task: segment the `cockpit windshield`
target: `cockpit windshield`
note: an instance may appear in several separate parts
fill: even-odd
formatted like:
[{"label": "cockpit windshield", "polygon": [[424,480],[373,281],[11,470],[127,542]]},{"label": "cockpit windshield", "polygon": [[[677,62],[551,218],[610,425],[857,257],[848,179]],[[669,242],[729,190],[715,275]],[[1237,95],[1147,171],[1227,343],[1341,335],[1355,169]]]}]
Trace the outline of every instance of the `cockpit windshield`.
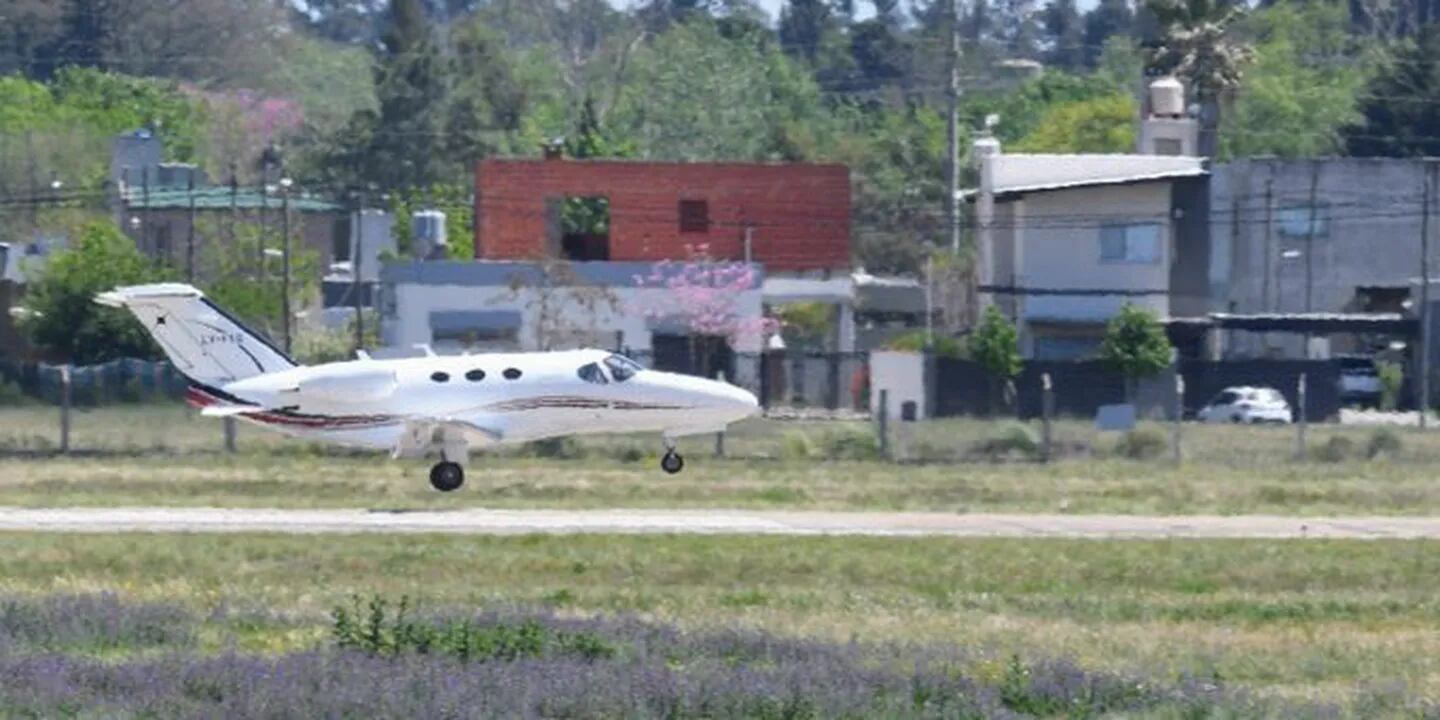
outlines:
[{"label": "cockpit windshield", "polygon": [[609,369],[612,376],[616,382],[625,382],[643,369],[638,363],[626,357],[616,354],[612,354],[603,361]]},{"label": "cockpit windshield", "polygon": [[587,382],[595,384],[608,384],[608,380],[598,363],[593,362],[582,366],[576,371],[579,378]]}]

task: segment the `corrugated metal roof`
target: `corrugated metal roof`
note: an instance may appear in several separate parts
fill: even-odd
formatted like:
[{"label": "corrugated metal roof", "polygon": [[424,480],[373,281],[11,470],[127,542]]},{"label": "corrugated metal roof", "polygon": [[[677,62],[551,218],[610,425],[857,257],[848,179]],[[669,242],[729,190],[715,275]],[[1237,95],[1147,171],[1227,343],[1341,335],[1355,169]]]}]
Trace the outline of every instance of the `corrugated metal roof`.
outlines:
[{"label": "corrugated metal roof", "polygon": [[[274,193],[263,195],[255,189],[241,188],[233,194],[229,186],[207,186],[196,188],[193,192],[195,207],[200,210],[229,209],[233,206],[239,209],[280,208],[284,198]],[[189,209],[192,191],[182,188],[151,188],[147,194],[141,188],[129,187],[122,195],[127,208],[132,210]],[[333,212],[344,211],[344,206],[309,195],[291,195],[289,202],[292,209],[301,212]]]},{"label": "corrugated metal roof", "polygon": [[[1203,176],[1208,173],[1203,159],[1198,157],[1121,154],[999,154],[988,158],[993,186],[990,190],[997,195],[1008,195],[1096,186],[1127,184]],[[959,192],[963,200],[978,194],[979,189],[969,189]]]}]

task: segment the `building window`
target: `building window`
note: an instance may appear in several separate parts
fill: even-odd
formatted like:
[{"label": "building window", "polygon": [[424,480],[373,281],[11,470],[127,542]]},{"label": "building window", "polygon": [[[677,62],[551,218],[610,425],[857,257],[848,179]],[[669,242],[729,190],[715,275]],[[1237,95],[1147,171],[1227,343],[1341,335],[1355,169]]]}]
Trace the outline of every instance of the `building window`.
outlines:
[{"label": "building window", "polygon": [[1156,264],[1161,260],[1161,226],[1156,223],[1102,226],[1100,230],[1100,261],[1108,263]]},{"label": "building window", "polygon": [[332,262],[342,262],[351,261],[351,215],[341,214],[334,217],[331,227],[331,242]]},{"label": "building window", "polygon": [[702,200],[680,200],[679,205],[679,228],[681,233],[694,233],[707,232],[709,227],[708,206],[708,201]]},{"label": "building window", "polygon": [[[1312,218],[1312,207],[1307,204],[1279,208],[1276,214],[1277,231],[1281,236],[1302,238],[1310,236],[1309,227]],[[1314,237],[1325,237],[1328,233],[1327,211],[1329,206],[1322,203],[1313,207]]]}]

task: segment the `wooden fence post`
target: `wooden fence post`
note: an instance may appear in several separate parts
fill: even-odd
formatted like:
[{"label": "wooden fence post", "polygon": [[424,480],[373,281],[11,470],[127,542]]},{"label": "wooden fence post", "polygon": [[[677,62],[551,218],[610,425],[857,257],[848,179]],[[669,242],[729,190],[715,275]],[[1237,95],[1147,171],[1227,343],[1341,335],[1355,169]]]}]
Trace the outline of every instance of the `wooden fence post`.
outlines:
[{"label": "wooden fence post", "polygon": [[1297,420],[1296,451],[1296,460],[1304,460],[1306,455],[1306,437],[1307,415],[1306,411],[1307,399],[1307,378],[1306,373],[1300,373],[1297,383],[1297,406],[1295,410]]},{"label": "wooden fence post", "polygon": [[70,450],[71,411],[72,395],[72,381],[71,366],[65,365],[60,368],[60,452],[67,455]]},{"label": "wooden fence post", "polygon": [[225,417],[223,421],[224,447],[226,452],[232,454],[236,452],[236,436],[237,432],[236,422],[233,417]]},{"label": "wooden fence post", "polygon": [[1184,414],[1184,405],[1185,383],[1184,377],[1177,371],[1175,375],[1172,438],[1172,458],[1174,463],[1178,465],[1183,461],[1182,440],[1182,425]]},{"label": "wooden fence post", "polygon": [[1052,379],[1050,373],[1042,373],[1041,379],[1042,383],[1042,460],[1049,463],[1053,457],[1053,430],[1052,426],[1054,410],[1054,393]]},{"label": "wooden fence post", "polygon": [[880,389],[879,394],[879,401],[877,419],[877,426],[879,450],[882,459],[889,459],[888,414],[888,389]]},{"label": "wooden fence post", "polygon": [[[725,431],[723,429],[716,433],[715,442],[715,457],[720,458],[725,456]],[[725,382],[724,372],[716,372],[716,381]]]}]

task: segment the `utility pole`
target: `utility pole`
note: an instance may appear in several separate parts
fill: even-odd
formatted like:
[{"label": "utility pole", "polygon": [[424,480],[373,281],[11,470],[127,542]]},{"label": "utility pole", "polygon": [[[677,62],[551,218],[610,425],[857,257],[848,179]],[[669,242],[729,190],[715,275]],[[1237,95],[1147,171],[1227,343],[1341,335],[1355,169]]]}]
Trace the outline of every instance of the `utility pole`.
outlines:
[{"label": "utility pole", "polygon": [[1305,310],[1308,314],[1313,311],[1313,284],[1314,244],[1316,224],[1316,200],[1319,168],[1318,161],[1312,160],[1309,196],[1308,200],[1309,206],[1308,217],[1309,221],[1306,232],[1305,261]]},{"label": "utility pole", "polygon": [[195,272],[195,260],[196,210],[194,168],[191,168],[188,174],[187,186],[188,204],[188,223],[186,269],[187,282],[193,284]]},{"label": "utility pole", "polygon": [[958,122],[960,91],[961,30],[959,12],[960,0],[950,0],[948,16],[950,28],[948,107],[946,173],[947,177],[946,216],[951,250],[955,255],[960,252],[961,238],[960,211],[958,198],[959,186],[959,131]]},{"label": "utility pole", "polygon": [[1429,290],[1430,281],[1429,260],[1429,224],[1431,197],[1434,189],[1433,184],[1434,165],[1426,159],[1423,163],[1424,171],[1424,192],[1422,203],[1421,245],[1419,303],[1420,332],[1419,336],[1420,352],[1418,360],[1419,370],[1419,425],[1423,430],[1427,424],[1427,417],[1430,406],[1430,313]]},{"label": "utility pole", "polygon": [[268,164],[262,164],[262,171],[259,183],[260,198],[259,227],[257,237],[257,252],[259,277],[263,280],[268,276],[265,251],[266,247],[266,235],[268,231],[267,219],[268,211],[268,188],[266,183],[268,174]]},{"label": "utility pole", "polygon": [[1264,313],[1277,311],[1276,303],[1272,303],[1271,290],[1272,262],[1277,268],[1279,263],[1273,263],[1272,255],[1274,254],[1273,239],[1273,194],[1272,189],[1273,179],[1267,178],[1265,186],[1265,225],[1264,229],[1263,286],[1262,296]]},{"label": "utility pole", "polygon": [[352,270],[353,282],[351,292],[355,315],[355,351],[362,350],[364,343],[364,331],[363,308],[361,297],[361,279],[362,261],[364,250],[365,212],[366,196],[361,193],[357,211],[354,216],[355,225],[354,230],[355,244],[352,250]]},{"label": "utility pole", "polygon": [[290,215],[289,210],[291,181],[288,177],[280,179],[279,183],[282,196],[282,299],[282,327],[285,353],[290,354],[292,346],[292,331],[291,290],[291,256]]}]

